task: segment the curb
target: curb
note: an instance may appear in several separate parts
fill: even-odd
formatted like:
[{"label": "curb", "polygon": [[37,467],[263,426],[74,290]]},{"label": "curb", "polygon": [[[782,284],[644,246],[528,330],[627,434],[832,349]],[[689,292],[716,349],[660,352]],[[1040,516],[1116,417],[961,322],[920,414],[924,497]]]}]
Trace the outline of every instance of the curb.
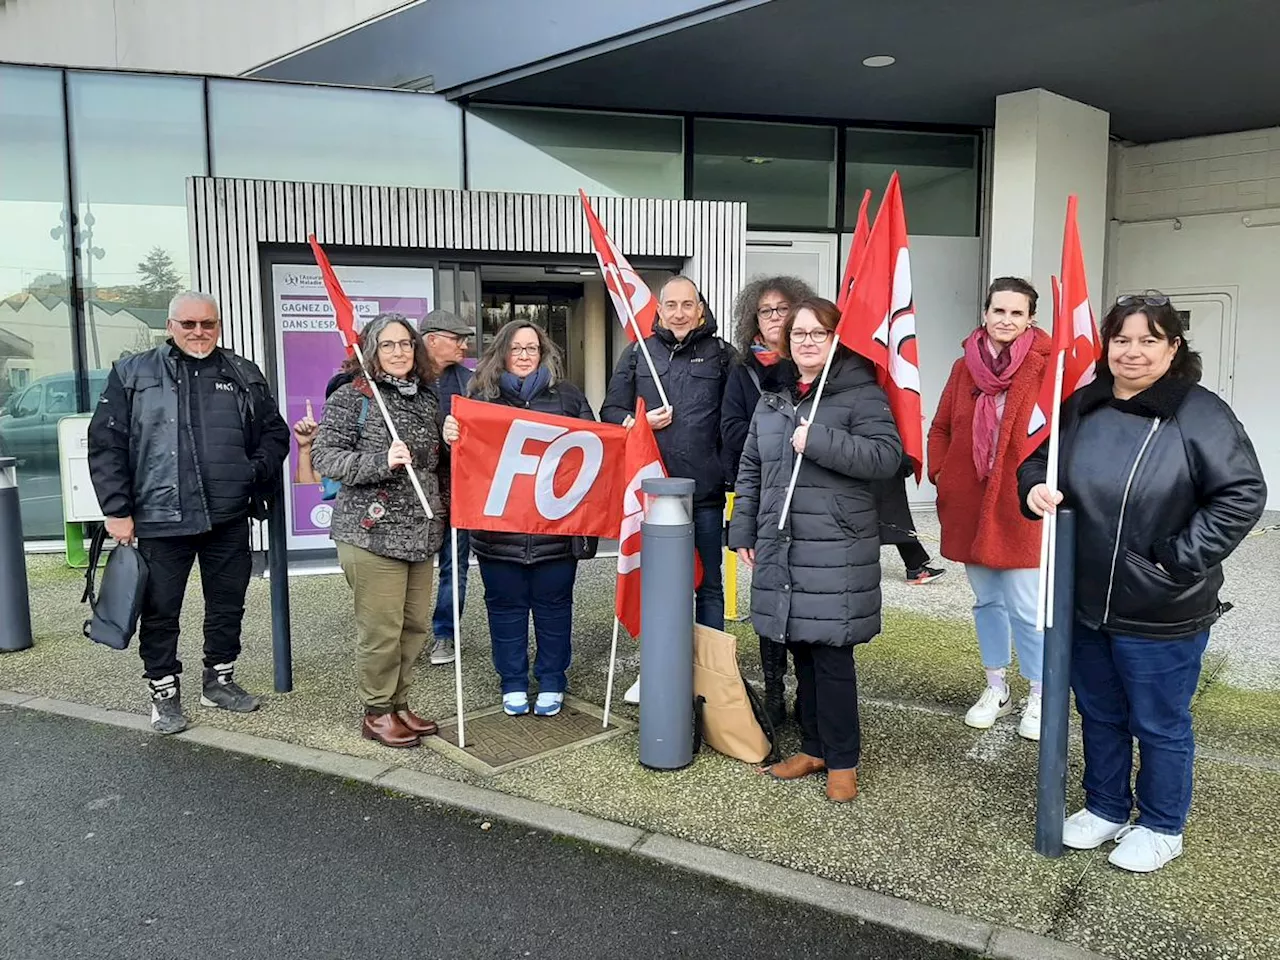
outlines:
[{"label": "curb", "polygon": [[[195,726],[172,738],[352,780],[475,814],[514,823],[716,879],[770,897],[783,899],[966,950],[988,960],[1104,960],[1108,958],[1057,940],[867,890],[737,854],[488,789],[376,761],[207,726]],[[23,693],[0,690],[0,704],[149,733],[150,725],[146,716]]]}]

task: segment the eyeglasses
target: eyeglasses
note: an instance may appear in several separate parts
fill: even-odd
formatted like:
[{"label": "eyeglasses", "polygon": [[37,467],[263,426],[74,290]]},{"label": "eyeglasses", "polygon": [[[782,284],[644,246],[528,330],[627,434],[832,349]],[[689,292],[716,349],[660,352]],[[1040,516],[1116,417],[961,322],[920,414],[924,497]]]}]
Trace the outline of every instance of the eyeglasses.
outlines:
[{"label": "eyeglasses", "polygon": [[446,338],[460,344],[466,344],[470,338],[468,335],[460,335],[443,331],[431,331],[427,336],[438,336]]},{"label": "eyeglasses", "polygon": [[831,337],[831,332],[823,327],[818,329],[805,331],[793,329],[789,335],[790,342],[794,344],[801,344],[807,341],[817,344],[823,344]]},{"label": "eyeglasses", "polygon": [[781,319],[785,319],[789,316],[791,308],[790,304],[785,303],[776,305],[760,307],[757,311],[757,317],[761,320],[766,320],[776,316]]},{"label": "eyeglasses", "polygon": [[1148,290],[1144,294],[1136,295],[1127,295],[1119,297],[1116,302],[1118,306],[1125,307],[1140,305],[1155,307],[1167,306],[1170,302],[1170,298],[1156,290]]},{"label": "eyeglasses", "polygon": [[175,318],[171,318],[172,322],[177,324],[184,332],[192,332],[198,329],[209,331],[214,331],[220,326],[220,320],[183,320]]},{"label": "eyeglasses", "polygon": [[395,341],[380,341],[377,345],[379,352],[386,354],[391,354],[397,352],[403,352],[412,353],[414,348],[414,342],[411,340],[399,340]]},{"label": "eyeglasses", "polygon": [[510,356],[528,356],[532,357],[540,354],[540,345],[530,345],[528,346],[514,345],[509,348]]}]

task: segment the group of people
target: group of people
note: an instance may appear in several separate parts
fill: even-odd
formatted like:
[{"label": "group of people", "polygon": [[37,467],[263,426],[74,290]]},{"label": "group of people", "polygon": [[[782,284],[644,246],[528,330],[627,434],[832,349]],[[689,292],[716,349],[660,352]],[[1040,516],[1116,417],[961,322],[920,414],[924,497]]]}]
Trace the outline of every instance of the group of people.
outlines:
[{"label": "group of people", "polygon": [[[1041,517],[1064,503],[1079,513],[1072,682],[1085,736],[1085,807],[1064,823],[1066,844],[1086,849],[1119,839],[1111,861],[1129,870],[1154,870],[1180,853],[1191,788],[1191,700],[1211,624],[1221,615],[1222,563],[1260,518],[1266,486],[1249,440],[1227,404],[1197,384],[1200,368],[1179,313],[1161,293],[1121,298],[1105,316],[1098,378],[1064,405],[1059,489],[1047,487],[1047,449],[1023,459],[1023,443],[1050,356],[1049,337],[1036,325],[1037,291],[1025,280],[1002,277],[989,286],[979,326],[965,339],[928,432],[927,472],[937,491],[943,556],[965,565],[986,685],[964,722],[985,729],[1015,709],[1007,677],[1013,655],[1031,688],[1017,731],[1039,739],[1043,637],[1035,627]],[[677,275],[658,291],[658,321],[646,344],[652,367],[636,344],[624,350],[610,381],[599,419],[628,426],[641,397],[669,473],[695,480],[695,545],[705,573],[693,599],[697,623],[723,629],[724,496],[736,493],[727,541],[752,572],[751,618],[759,640],[769,718],[783,723],[788,653],[795,667],[800,750],[765,771],[786,781],[826,772],[828,798],[841,803],[856,798],[861,745],[854,647],[881,632],[881,543],[898,545],[910,584],[929,583],[943,574],[920,543],[907,504],[904,479],[913,471],[874,368],[836,338],[840,310],[793,276],[755,280],[735,300],[735,344],[726,343],[694,282]],[[433,311],[417,325],[399,314],[379,314],[359,332],[365,367],[349,361],[330,381],[322,417],[295,423],[299,480],[336,487],[331,532],[356,610],[356,661],[363,736],[392,747],[414,746],[437,729],[410,704],[414,668],[429,639],[431,663],[449,663],[456,656],[450,566],[459,567],[460,606],[470,551],[477,556],[504,712],[555,716],[565,702],[576,566],[595,551],[585,538],[449,530],[449,449],[460,433],[449,407],[453,396],[594,420],[583,392],[566,380],[559,349],[537,324],[518,318],[501,327],[471,372],[462,362],[474,329],[446,311]],[[217,345],[220,327],[216,301],[186,292],[171,303],[168,344],[116,363],[90,427],[90,469],[113,538],[137,543],[154,570],[141,613],[140,644],[157,732],[183,730],[177,651],[178,617],[190,567],[199,558],[206,603],[202,704],[245,712],[259,705],[233,679],[249,571],[248,519],[261,516],[288,449],[289,430],[256,366]],[[532,702],[527,649],[530,616],[537,636]],[[1133,825],[1132,740],[1142,751]],[[833,350],[820,404],[815,388]],[[384,405],[396,427],[396,440],[379,411]],[[797,457],[795,496],[784,509]],[[438,555],[441,583],[431,604]]]}]

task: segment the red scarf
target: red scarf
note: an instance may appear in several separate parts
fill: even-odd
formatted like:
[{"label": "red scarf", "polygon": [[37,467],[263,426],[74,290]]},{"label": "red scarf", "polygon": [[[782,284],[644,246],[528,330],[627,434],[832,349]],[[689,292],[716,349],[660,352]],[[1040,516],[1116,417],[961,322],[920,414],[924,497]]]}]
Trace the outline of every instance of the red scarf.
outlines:
[{"label": "red scarf", "polygon": [[996,355],[992,355],[986,330],[978,328],[964,343],[964,355],[966,366],[979,391],[975,407],[973,423],[973,457],[978,479],[985,482],[994,467],[999,432],[1003,415],[1007,390],[1034,343],[1033,329],[1029,327],[1026,331]]},{"label": "red scarf", "polygon": [[771,367],[778,363],[781,358],[777,352],[769,349],[762,337],[758,336],[752,341],[751,350],[753,356],[765,367]]}]

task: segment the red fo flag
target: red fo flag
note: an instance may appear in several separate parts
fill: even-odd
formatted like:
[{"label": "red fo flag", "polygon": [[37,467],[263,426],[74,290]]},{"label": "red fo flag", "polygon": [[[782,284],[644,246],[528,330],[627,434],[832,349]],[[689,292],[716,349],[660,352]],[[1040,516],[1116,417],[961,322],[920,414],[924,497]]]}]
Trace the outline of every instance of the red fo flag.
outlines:
[{"label": "red fo flag", "polygon": [[916,481],[920,480],[923,461],[923,416],[920,389],[920,375],[906,221],[897,171],[891,177],[864,251],[853,268],[857,280],[846,297],[836,335],[846,347],[870,360],[878,369],[880,384],[885,390],[907,456],[914,464]]},{"label": "red fo flag", "polygon": [[555,535],[616,537],[620,528],[620,508],[627,479],[622,468],[627,432],[623,427],[570,417],[556,416],[455,396],[452,411],[459,424],[460,438],[452,445],[451,522],[460,529]]},{"label": "red fo flag", "polygon": [[842,309],[854,282],[856,269],[867,245],[870,231],[867,212],[872,193],[867,188],[861,202],[840,288],[837,294],[836,305]]},{"label": "red fo flag", "polygon": [[1052,350],[1036,405],[1032,412],[1022,453],[1023,460],[1040,447],[1050,434],[1053,419],[1056,371],[1059,357],[1064,357],[1060,403],[1094,379],[1102,349],[1090,302],[1077,221],[1077,197],[1071,194],[1068,198],[1062,257],[1060,296],[1055,287]]},{"label": "red fo flag", "polygon": [[[657,303],[651,292],[607,234],[591,206],[584,192],[580,189],[580,197],[589,228],[592,242],[604,280],[619,318],[630,341],[636,342],[635,326],[639,328],[641,336],[646,338],[651,335],[656,315]],[[634,327],[630,321],[632,315],[636,321]]]},{"label": "red fo flag", "polygon": [[[634,424],[628,431],[625,448],[624,471],[626,482],[619,542],[615,607],[615,615],[631,636],[639,638],[641,630],[641,557],[643,506],[641,498],[641,484],[644,479],[667,477],[667,473],[653,432],[647,421],[644,400],[638,398]],[[700,558],[695,551],[695,589],[700,586],[703,570]]]},{"label": "red fo flag", "polygon": [[325,288],[334,310],[336,322],[348,356],[354,355],[354,347],[357,341],[357,334],[355,329],[353,304],[343,289],[326,255],[313,234],[309,236],[309,243],[321,271]]}]

